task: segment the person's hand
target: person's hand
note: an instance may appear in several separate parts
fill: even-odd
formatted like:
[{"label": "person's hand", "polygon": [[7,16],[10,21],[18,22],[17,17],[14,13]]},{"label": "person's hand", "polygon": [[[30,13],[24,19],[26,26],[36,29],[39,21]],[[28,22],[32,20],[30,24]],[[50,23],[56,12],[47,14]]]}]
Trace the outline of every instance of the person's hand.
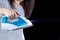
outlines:
[{"label": "person's hand", "polygon": [[17,17],[19,16],[18,11],[17,13],[15,9],[5,9],[3,14],[4,14],[11,19],[19,18]]}]

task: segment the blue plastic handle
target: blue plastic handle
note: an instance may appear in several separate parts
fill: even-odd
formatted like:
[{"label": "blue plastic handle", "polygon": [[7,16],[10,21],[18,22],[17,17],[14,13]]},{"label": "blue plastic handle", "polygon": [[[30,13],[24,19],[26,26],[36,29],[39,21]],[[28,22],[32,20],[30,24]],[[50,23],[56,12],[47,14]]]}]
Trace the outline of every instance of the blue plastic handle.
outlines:
[{"label": "blue plastic handle", "polygon": [[7,23],[8,17],[2,17],[2,23]]}]

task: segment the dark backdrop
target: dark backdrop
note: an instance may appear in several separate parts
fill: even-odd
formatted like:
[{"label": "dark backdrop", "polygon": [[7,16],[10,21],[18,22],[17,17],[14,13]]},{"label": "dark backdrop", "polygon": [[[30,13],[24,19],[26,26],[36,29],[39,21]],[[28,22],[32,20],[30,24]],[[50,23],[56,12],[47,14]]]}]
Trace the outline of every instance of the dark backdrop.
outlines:
[{"label": "dark backdrop", "polygon": [[[60,16],[59,15],[57,16],[57,13],[56,13],[57,11],[53,11],[53,8],[55,10],[54,7],[56,8],[55,6],[52,5],[57,5],[55,3],[49,2],[47,0],[43,1],[43,0],[35,0],[35,7],[34,7],[34,10],[33,9],[32,16],[31,16],[30,20],[37,20],[38,19],[38,21],[36,21],[36,23],[33,23],[35,25],[29,28],[24,29],[25,38],[26,38],[26,40],[60,40],[59,38],[60,38],[60,31],[59,31],[60,29],[59,26],[56,26],[56,24],[60,24]],[[56,14],[54,14],[55,12]],[[48,9],[49,9],[49,12]],[[53,2],[55,2],[53,1]],[[48,8],[48,7],[50,7]],[[56,26],[56,27],[55,26]]]}]

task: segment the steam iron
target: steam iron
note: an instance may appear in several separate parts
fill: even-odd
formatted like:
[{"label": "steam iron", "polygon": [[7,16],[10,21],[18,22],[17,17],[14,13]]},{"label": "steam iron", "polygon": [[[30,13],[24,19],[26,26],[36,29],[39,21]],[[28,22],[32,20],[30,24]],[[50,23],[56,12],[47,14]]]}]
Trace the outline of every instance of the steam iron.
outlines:
[{"label": "steam iron", "polygon": [[20,16],[16,19],[10,20],[7,16],[3,16],[1,20],[1,29],[4,30],[11,30],[23,28],[31,27],[32,25],[31,21],[30,21],[24,17]]}]

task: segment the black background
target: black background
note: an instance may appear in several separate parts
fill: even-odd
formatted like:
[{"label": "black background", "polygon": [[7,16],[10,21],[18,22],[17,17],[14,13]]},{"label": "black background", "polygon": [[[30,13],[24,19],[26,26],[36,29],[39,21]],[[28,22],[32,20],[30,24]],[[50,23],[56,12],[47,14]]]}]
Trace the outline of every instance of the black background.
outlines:
[{"label": "black background", "polygon": [[[39,27],[40,24],[35,25],[34,23],[35,26],[33,26],[29,28],[24,29],[25,39],[28,40],[39,40],[40,38],[40,25]],[[32,13],[32,17],[31,15],[30,20],[40,19],[40,10],[41,12],[40,8],[40,4],[39,0],[35,0],[35,5],[34,9]]]},{"label": "black background", "polygon": [[[34,24],[36,23],[33,24],[35,25],[29,28],[24,29],[25,39],[28,40],[60,40],[59,37],[60,39],[60,30],[59,26],[56,26],[56,24],[60,24],[60,16],[58,15],[57,15],[56,11],[57,13],[56,8],[56,3],[53,2],[55,1],[49,1],[49,2],[46,0],[35,0],[35,5],[34,9],[32,13],[32,15],[30,19],[31,20],[39,19],[39,23]],[[37,20],[36,22],[38,22]],[[55,6],[54,7],[54,5],[55,5]],[[53,9],[54,9],[54,10],[53,11]],[[48,10],[49,10],[49,11],[48,12]],[[56,14],[55,15],[55,13],[56,13]]]}]

